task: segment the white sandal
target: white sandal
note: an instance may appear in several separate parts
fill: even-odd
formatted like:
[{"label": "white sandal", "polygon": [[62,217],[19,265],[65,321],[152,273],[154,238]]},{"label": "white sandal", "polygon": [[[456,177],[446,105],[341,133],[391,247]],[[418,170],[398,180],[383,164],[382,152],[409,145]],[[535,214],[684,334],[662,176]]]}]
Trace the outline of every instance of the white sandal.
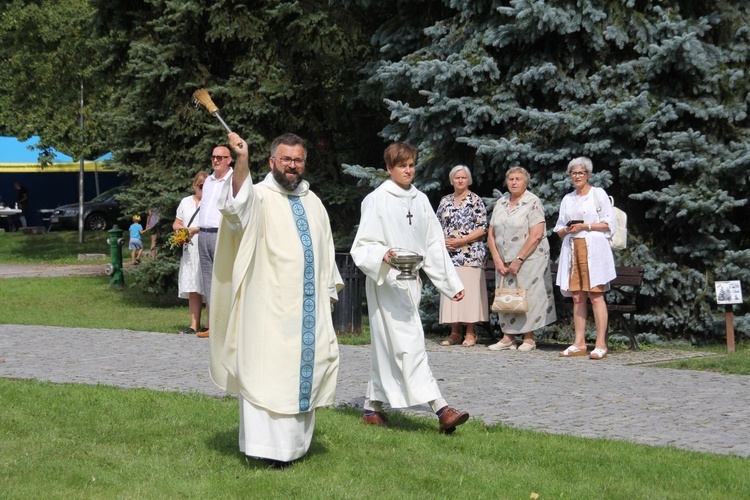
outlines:
[{"label": "white sandal", "polygon": [[587,353],[586,348],[582,349],[578,348],[573,345],[571,345],[559,354],[560,357],[572,357],[585,356]]},{"label": "white sandal", "polygon": [[496,351],[509,350],[513,350],[518,349],[514,340],[509,343],[505,343],[504,344],[502,340],[498,342],[487,347],[490,350]]},{"label": "white sandal", "polygon": [[536,349],[536,345],[535,342],[531,343],[526,342],[522,342],[517,348],[518,351],[523,352],[528,352],[532,351]]},{"label": "white sandal", "polygon": [[599,360],[604,359],[607,355],[607,349],[595,348],[591,353],[589,356],[590,359]]}]

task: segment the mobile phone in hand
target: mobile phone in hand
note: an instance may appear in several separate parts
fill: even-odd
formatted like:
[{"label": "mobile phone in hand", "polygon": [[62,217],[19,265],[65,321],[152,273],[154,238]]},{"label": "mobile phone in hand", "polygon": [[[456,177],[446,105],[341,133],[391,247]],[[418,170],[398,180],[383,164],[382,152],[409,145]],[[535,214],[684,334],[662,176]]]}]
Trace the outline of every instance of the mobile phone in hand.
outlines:
[{"label": "mobile phone in hand", "polygon": [[565,225],[568,227],[570,227],[575,224],[581,224],[585,221],[581,220],[571,220]]}]

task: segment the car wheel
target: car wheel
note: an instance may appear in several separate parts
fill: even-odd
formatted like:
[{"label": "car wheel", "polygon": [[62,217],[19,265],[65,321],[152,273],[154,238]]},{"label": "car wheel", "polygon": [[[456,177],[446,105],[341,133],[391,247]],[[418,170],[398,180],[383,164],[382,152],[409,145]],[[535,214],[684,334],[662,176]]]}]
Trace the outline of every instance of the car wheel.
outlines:
[{"label": "car wheel", "polygon": [[94,213],[89,215],[86,221],[85,227],[92,231],[104,231],[108,228],[108,223],[106,218],[103,214],[99,213]]}]

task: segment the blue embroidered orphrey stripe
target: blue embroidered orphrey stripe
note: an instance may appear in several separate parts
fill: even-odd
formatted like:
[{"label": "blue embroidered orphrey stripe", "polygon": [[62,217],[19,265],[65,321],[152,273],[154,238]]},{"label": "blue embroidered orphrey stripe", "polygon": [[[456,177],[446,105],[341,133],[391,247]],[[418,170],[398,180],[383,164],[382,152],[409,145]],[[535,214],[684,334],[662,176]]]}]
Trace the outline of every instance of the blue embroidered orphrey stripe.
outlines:
[{"label": "blue embroidered orphrey stripe", "polygon": [[298,196],[288,196],[297,229],[303,249],[304,260],[303,287],[302,327],[301,336],[302,344],[300,366],[299,402],[300,412],[306,412],[310,410],[310,400],[312,388],[314,363],[315,359],[315,329],[316,321],[315,288],[314,256],[309,226],[304,208]]}]

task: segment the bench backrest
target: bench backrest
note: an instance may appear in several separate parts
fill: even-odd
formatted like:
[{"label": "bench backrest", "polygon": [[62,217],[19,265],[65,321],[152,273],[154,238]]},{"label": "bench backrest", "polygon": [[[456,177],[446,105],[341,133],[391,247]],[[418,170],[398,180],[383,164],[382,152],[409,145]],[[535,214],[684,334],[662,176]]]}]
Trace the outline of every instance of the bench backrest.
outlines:
[{"label": "bench backrest", "polygon": [[[616,278],[610,282],[610,286],[630,286],[639,287],[643,284],[645,268],[637,266],[616,266]],[[493,260],[488,260],[485,267],[485,277],[488,282],[494,282],[495,278],[495,266]],[[550,263],[552,277],[556,275],[558,268],[558,263]]]},{"label": "bench backrest", "polygon": [[[643,267],[633,266],[616,266],[616,277],[610,283],[612,290],[621,294],[629,294],[622,289],[622,287],[632,287],[631,292],[634,299],[643,283],[645,271]],[[485,276],[488,286],[488,291],[493,291],[495,284],[495,267],[492,261],[488,259],[485,269]],[[558,268],[558,263],[551,263],[550,268],[554,285],[555,278]]]},{"label": "bench backrest", "polygon": [[[643,267],[633,266],[616,266],[616,277],[610,282],[610,286],[616,287],[623,286],[629,286],[640,287],[643,283],[645,269]],[[558,263],[552,263],[550,267],[552,275],[555,276],[558,269]]]}]

